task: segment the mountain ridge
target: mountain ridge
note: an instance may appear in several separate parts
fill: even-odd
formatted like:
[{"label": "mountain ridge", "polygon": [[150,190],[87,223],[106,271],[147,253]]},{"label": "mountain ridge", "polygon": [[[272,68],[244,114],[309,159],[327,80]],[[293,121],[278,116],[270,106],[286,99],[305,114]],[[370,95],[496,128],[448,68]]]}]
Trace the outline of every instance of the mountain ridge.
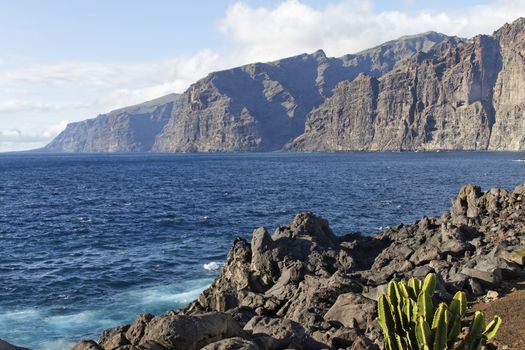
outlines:
[{"label": "mountain ridge", "polygon": [[339,57],[329,57],[321,50],[264,63],[259,62],[211,73],[194,83],[183,93],[150,104],[139,114],[142,105],[120,109],[87,121],[71,124],[46,147],[43,151],[64,152],[202,152],[287,150],[291,151],[432,150],[517,150],[525,148],[525,127],[521,121],[525,108],[525,50],[525,19],[521,18],[510,24],[506,24],[491,35],[478,35],[469,39],[450,36],[432,31],[400,38],[360,52]]}]

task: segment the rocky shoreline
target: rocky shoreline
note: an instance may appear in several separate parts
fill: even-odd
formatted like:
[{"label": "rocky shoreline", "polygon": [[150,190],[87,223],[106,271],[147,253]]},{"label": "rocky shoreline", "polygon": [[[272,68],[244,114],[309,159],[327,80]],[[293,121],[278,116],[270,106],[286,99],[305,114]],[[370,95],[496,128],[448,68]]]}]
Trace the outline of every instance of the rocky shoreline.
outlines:
[{"label": "rocky shoreline", "polygon": [[[365,236],[358,234],[334,235],[327,221],[311,213],[299,213],[290,225],[278,228],[271,236],[265,228],[255,229],[251,243],[239,237],[233,243],[226,264],[211,286],[186,308],[155,316],[148,314],[140,315],[133,324],[104,330],[97,342],[84,340],[75,345],[72,349],[117,350],[133,349],[170,350],[205,350],[338,349],[382,349],[382,335],[376,319],[376,302],[378,295],[384,291],[388,281],[424,276],[430,272],[437,272],[438,285],[434,298],[450,300],[455,290],[466,290],[470,301],[505,294],[524,273],[525,253],[525,185],[519,186],[512,192],[496,188],[483,193],[477,185],[465,185],[453,200],[451,210],[440,217],[424,217],[413,224],[387,228],[380,234]],[[510,349],[503,343],[500,349]]]}]

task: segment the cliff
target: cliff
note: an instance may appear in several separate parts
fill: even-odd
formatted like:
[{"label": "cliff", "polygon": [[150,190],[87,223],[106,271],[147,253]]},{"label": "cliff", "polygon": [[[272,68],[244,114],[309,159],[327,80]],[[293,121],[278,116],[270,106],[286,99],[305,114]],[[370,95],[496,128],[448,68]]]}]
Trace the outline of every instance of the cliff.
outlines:
[{"label": "cliff", "polygon": [[434,299],[449,301],[457,290],[465,290],[471,300],[492,298],[507,293],[514,285],[515,278],[524,278],[525,212],[525,185],[519,186],[512,192],[496,188],[483,193],[477,185],[465,185],[453,200],[451,209],[440,217],[425,217],[411,225],[398,225],[372,237],[353,234],[337,236],[332,232],[327,221],[310,213],[298,214],[289,225],[276,229],[272,236],[265,228],[255,229],[251,242],[238,238],[234,241],[225,266],[210,287],[183,310],[171,311],[163,315],[142,314],[132,323],[103,331],[98,341],[82,341],[73,348],[98,350],[151,349],[163,350],[232,349],[244,350],[311,349],[377,350],[382,343],[382,336],[377,321],[376,301],[380,293],[385,293],[387,281],[405,279],[412,276],[420,278],[431,272],[436,272],[438,282]]},{"label": "cliff", "polygon": [[[284,145],[303,132],[307,114],[331,95],[334,87],[343,80],[352,80],[362,72],[378,77],[401,65],[418,52],[425,52],[444,40],[461,41],[435,32],[429,32],[420,35],[402,38],[359,53],[338,58],[329,58],[320,50],[312,54],[305,54],[267,63],[257,63],[210,74],[189,87],[172,105],[166,105],[164,98],[148,103],[152,110],[137,113],[126,108],[82,122],[70,125],[43,150],[61,152],[155,151],[159,152],[214,151],[270,151],[282,149]],[[140,136],[139,147],[135,146],[137,142],[134,129],[126,119],[131,117],[138,123],[151,125],[149,134]]]},{"label": "cliff", "polygon": [[491,36],[480,35],[461,43],[444,42],[435,46],[428,54],[418,54],[405,65],[378,78],[363,74],[354,80],[340,83],[335,89],[333,95],[308,115],[304,133],[287,146],[289,150],[313,151],[386,150],[524,150],[525,125],[523,121],[525,88],[525,19],[521,18],[510,25],[506,25]]},{"label": "cliff", "polygon": [[525,18],[520,18],[511,24],[507,24],[491,35],[482,35],[466,40],[433,32],[404,37],[362,52],[337,58],[327,57],[322,50],[267,63],[257,63],[213,73],[193,84],[181,95],[172,95],[149,104],[138,111],[131,107],[68,126],[45,150],[59,152],[104,152],[119,151],[192,152],[253,151],[272,151],[285,149],[290,151],[417,150],[484,150],[513,151],[525,149],[525,88]]},{"label": "cliff", "polygon": [[163,129],[170,118],[174,109],[178,108],[181,95],[171,94],[160,98],[137,105],[116,110],[89,120],[68,124],[65,130],[58,135],[55,139],[39,151],[50,152],[145,152],[150,151],[159,132]]}]

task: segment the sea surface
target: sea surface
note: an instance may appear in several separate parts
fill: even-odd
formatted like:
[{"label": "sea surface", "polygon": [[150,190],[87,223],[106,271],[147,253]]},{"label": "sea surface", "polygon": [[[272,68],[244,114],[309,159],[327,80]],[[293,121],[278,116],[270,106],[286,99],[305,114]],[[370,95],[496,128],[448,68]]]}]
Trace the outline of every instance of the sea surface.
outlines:
[{"label": "sea surface", "polygon": [[347,153],[313,154],[272,153],[260,154],[150,154],[72,155],[0,154],[0,339],[35,349],[66,349],[79,338],[95,338],[105,328],[132,322],[137,314],[144,312],[161,313],[188,303],[213,280],[235,236],[249,237],[254,228],[266,225],[272,232],[277,226],[289,223],[295,214],[302,211],[312,211],[328,219],[336,235],[359,231],[367,234],[377,232],[383,227],[400,223],[410,223],[425,215],[439,215],[450,207],[450,201],[463,183],[478,183],[485,189],[496,186],[511,189],[525,181],[525,162],[516,161],[524,154],[512,153]]}]

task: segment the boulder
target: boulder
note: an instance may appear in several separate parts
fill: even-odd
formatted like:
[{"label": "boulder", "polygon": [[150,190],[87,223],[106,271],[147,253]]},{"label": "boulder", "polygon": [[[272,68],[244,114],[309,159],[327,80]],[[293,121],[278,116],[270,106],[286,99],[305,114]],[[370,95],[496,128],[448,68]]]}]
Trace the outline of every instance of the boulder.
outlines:
[{"label": "boulder", "polygon": [[361,330],[353,328],[348,328],[344,327],[336,330],[333,334],[331,338],[331,343],[332,347],[337,349],[351,347],[355,340],[362,334]]},{"label": "boulder", "polygon": [[388,289],[388,284],[386,283],[380,285],[376,287],[368,287],[363,291],[362,295],[367,298],[373,300],[377,302],[379,298],[380,295],[385,294],[387,293]]},{"label": "boulder", "polygon": [[136,345],[125,345],[118,348],[115,350],[168,350],[157,343],[152,341],[147,341],[143,343]]},{"label": "boulder", "polygon": [[478,204],[478,200],[481,196],[482,192],[480,187],[476,185],[470,184],[462,186],[457,197],[453,201],[452,211],[451,213],[453,218],[463,217],[472,218],[477,218],[480,214],[480,210]]},{"label": "boulder", "polygon": [[105,350],[113,350],[125,345],[131,344],[126,337],[126,332],[130,327],[129,325],[121,326],[104,330],[100,336],[98,342]]},{"label": "boulder", "polygon": [[338,296],[337,300],[324,316],[324,320],[331,321],[333,320],[338,321],[346,327],[351,328],[356,328],[365,329],[369,320],[372,320],[376,312],[376,304],[373,300],[369,299],[358,293],[346,293]]},{"label": "boulder", "polygon": [[8,342],[1,339],[0,340],[0,350],[29,350],[29,349],[21,347],[16,346],[9,343]]},{"label": "boulder", "polygon": [[437,246],[429,245],[423,245],[416,249],[416,250],[412,256],[411,255],[410,261],[416,266],[424,264],[436,259],[440,259],[440,250]]},{"label": "boulder", "polygon": [[363,336],[359,336],[354,342],[351,348],[349,349],[354,350],[380,350],[379,346],[371,341],[371,340]]},{"label": "boulder", "polygon": [[145,329],[148,323],[152,320],[154,316],[148,313],[146,313],[138,316],[134,323],[127,329],[126,334],[126,338],[131,344],[136,345],[139,343],[144,334]]},{"label": "boulder", "polygon": [[228,254],[227,261],[218,278],[214,281],[210,287],[200,294],[197,300],[189,305],[185,310],[188,313],[192,313],[212,310],[222,312],[235,308],[239,306],[239,291],[246,290],[251,290],[252,280],[250,269],[252,254],[250,244],[243,238],[237,237],[234,241],[233,246]]},{"label": "boulder", "polygon": [[252,254],[250,267],[252,276],[252,283],[257,283],[258,291],[264,290],[275,282],[278,276],[278,272],[277,259],[274,259],[274,254],[278,254],[274,250],[275,246],[274,242],[265,228],[259,228],[253,232],[251,244],[251,248]]},{"label": "boulder", "polygon": [[466,268],[461,269],[461,273],[467,276],[478,280],[483,284],[490,286],[494,286],[501,282],[502,277],[501,270],[495,269],[491,271],[483,270],[472,268]]},{"label": "boulder", "polygon": [[291,320],[280,318],[273,318],[261,316],[256,316],[250,320],[244,328],[244,330],[250,332],[258,344],[265,350],[273,350],[300,347],[306,339],[306,334],[304,328],[298,323]]},{"label": "boulder", "polygon": [[234,337],[232,338],[224,339],[217,342],[212,343],[202,348],[201,350],[260,350],[259,346],[255,342],[251,341],[238,337]]},{"label": "boulder", "polygon": [[154,317],[147,325],[140,343],[142,344],[147,341],[153,341],[168,349],[174,349],[197,350],[211,343],[227,338],[239,336],[242,334],[241,328],[231,315],[223,313],[212,312],[204,314],[191,316],[187,315],[165,315]]},{"label": "boulder", "polygon": [[[336,301],[339,295],[344,293],[353,292],[358,293],[363,290],[359,283],[343,275],[343,273],[337,272],[328,278],[323,278],[309,275],[305,276],[304,281],[300,283],[295,293],[282,307],[277,313],[277,316],[290,319],[297,322],[306,321],[311,321],[305,326],[319,326],[316,321],[320,320],[323,321],[322,317],[332,306]],[[304,317],[309,314],[313,317]]]},{"label": "boulder", "polygon": [[469,278],[468,281],[469,288],[473,295],[476,296],[480,296],[484,294],[484,290],[481,284],[481,283],[478,282],[478,280],[471,278]]},{"label": "boulder", "polygon": [[95,342],[91,340],[83,340],[79,342],[72,347],[71,350],[104,350],[102,347]]},{"label": "boulder", "polygon": [[478,279],[483,284],[487,286],[496,286],[504,279],[510,279],[522,276],[524,271],[515,263],[499,257],[487,255],[477,258],[475,266],[471,267],[468,265],[461,270],[462,273],[470,277]]}]

